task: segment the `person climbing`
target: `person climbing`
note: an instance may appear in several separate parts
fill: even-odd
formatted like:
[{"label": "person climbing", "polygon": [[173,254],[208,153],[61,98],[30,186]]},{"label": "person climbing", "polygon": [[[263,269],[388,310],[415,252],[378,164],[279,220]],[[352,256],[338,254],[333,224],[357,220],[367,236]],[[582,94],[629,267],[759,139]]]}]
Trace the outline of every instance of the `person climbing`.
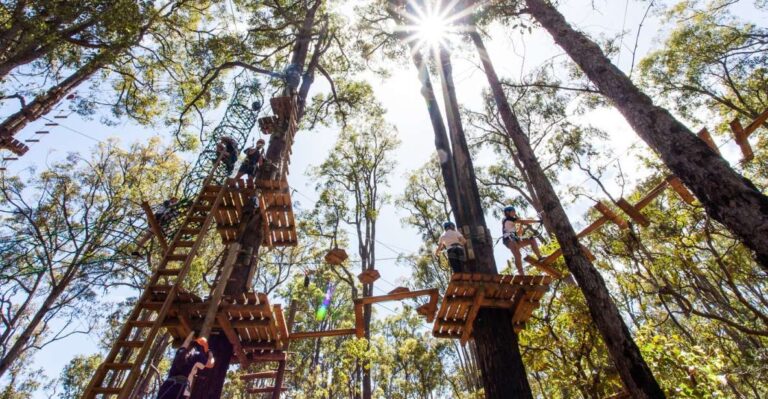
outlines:
[{"label": "person climbing", "polygon": [[220,139],[220,142],[216,145],[217,156],[222,156],[222,163],[224,164],[227,176],[231,175],[234,170],[234,167],[238,157],[237,143],[232,137],[225,136]]},{"label": "person climbing", "polygon": [[443,223],[444,232],[439,239],[434,255],[439,258],[440,252],[444,249],[446,250],[446,254],[453,273],[458,273],[462,271],[462,265],[465,260],[465,252],[464,247],[466,244],[466,240],[461,233],[457,231],[454,223],[450,221]]},{"label": "person climbing", "polygon": [[529,245],[538,258],[542,258],[537,242],[535,238],[523,238],[523,229],[521,225],[539,223],[539,220],[527,219],[522,219],[518,218],[515,208],[511,206],[504,207],[504,218],[502,223],[503,239],[504,245],[510,249],[515,259],[515,263],[517,270],[520,275],[524,274],[522,263],[522,257],[521,250]]},{"label": "person climbing", "polygon": [[191,387],[197,372],[204,368],[213,368],[215,361],[213,355],[209,350],[207,340],[203,337],[193,340],[194,332],[190,332],[179,349],[177,350],[166,379],[160,387],[158,391],[157,399],[173,399],[188,398],[191,394]]},{"label": "person climbing", "polygon": [[262,164],[264,160],[264,148],[265,142],[263,139],[259,139],[256,143],[256,147],[250,147],[244,151],[246,156],[241,165],[235,178],[236,180],[241,178],[244,174],[248,176],[249,180],[253,180],[259,168]]},{"label": "person climbing", "polygon": [[[178,198],[173,197],[162,202],[157,208],[153,214],[162,230],[169,224],[178,213],[177,206],[179,202]],[[131,253],[136,256],[141,256],[140,250],[143,248],[146,243],[154,234],[153,230],[149,229],[142,234],[142,235],[136,242],[137,249]]]}]

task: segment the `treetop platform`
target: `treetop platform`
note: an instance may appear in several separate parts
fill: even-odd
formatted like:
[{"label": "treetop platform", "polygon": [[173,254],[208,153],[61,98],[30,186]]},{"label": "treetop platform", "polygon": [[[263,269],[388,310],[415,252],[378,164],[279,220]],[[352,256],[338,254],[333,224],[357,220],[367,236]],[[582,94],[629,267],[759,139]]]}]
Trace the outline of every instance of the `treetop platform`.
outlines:
[{"label": "treetop platform", "polygon": [[522,329],[534,310],[538,308],[540,299],[548,289],[553,277],[547,276],[520,276],[467,273],[457,273],[452,276],[436,318],[433,329],[433,336],[441,338],[461,339],[462,344],[471,339],[474,320],[481,308],[492,308],[509,309],[512,313],[512,327],[517,333]]},{"label": "treetop platform", "polygon": [[[250,363],[262,361],[278,361],[283,355],[283,350],[287,348],[289,336],[281,306],[270,304],[266,294],[262,293],[249,292],[239,297],[225,297],[218,308],[213,328],[222,331],[233,346],[234,352],[233,362],[246,366]],[[211,302],[182,291],[174,302],[164,324],[175,340],[182,340],[192,330],[199,331]]]}]

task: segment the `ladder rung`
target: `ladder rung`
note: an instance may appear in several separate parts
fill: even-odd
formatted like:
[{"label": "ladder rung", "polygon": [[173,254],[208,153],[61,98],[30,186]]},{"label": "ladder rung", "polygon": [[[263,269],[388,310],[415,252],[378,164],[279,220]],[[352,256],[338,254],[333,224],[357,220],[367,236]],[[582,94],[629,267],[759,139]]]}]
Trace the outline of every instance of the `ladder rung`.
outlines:
[{"label": "ladder rung", "polygon": [[[264,387],[262,388],[248,388],[245,390],[249,393],[272,393],[278,390],[274,387]],[[288,390],[287,389],[286,387],[282,387],[278,389],[283,392]]]},{"label": "ladder rung", "polygon": [[152,310],[158,310],[163,306],[164,302],[156,301],[146,301],[141,303],[141,307],[145,309]]},{"label": "ladder rung", "polygon": [[204,223],[206,219],[205,217],[193,216],[188,219],[189,222],[202,224],[203,223]]},{"label": "ladder rung", "polygon": [[179,274],[181,270],[182,269],[172,268],[167,268],[163,269],[160,269],[156,271],[157,275],[162,276],[175,276]]},{"label": "ladder rung", "polygon": [[103,367],[107,369],[120,370],[128,370],[132,368],[134,364],[132,363],[104,363]]},{"label": "ladder rung", "polygon": [[155,285],[153,286],[149,286],[147,289],[153,292],[166,292],[170,291],[173,287],[174,286],[168,285]]},{"label": "ladder rung", "polygon": [[252,380],[257,379],[267,379],[274,378],[276,377],[278,372],[275,370],[271,371],[266,371],[258,372],[247,374],[240,376],[240,379],[244,381]]},{"label": "ladder rung", "polygon": [[136,321],[131,321],[127,322],[128,325],[132,327],[150,328],[154,326],[154,321],[144,321],[134,320]]},{"label": "ladder rung", "polygon": [[118,341],[116,346],[125,347],[140,348],[144,345],[146,341],[137,341],[125,340],[123,341]]},{"label": "ladder rung", "polygon": [[45,123],[45,126],[57,126],[60,124],[56,123],[50,122],[49,123]]},{"label": "ladder rung", "polygon": [[193,246],[195,242],[196,241],[183,240],[179,240],[173,245],[176,247],[186,247],[188,248]]},{"label": "ladder rung", "polygon": [[94,387],[93,389],[93,393],[96,394],[113,395],[117,395],[121,392],[122,388],[106,387],[108,388],[100,387]]},{"label": "ladder rung", "polygon": [[200,230],[196,228],[182,228],[178,231],[183,235],[195,235],[199,234]]},{"label": "ladder rung", "polygon": [[26,139],[25,142],[30,143],[36,143],[40,141],[39,139]]},{"label": "ladder rung", "polygon": [[50,131],[36,131],[35,134],[50,134]]},{"label": "ladder rung", "polygon": [[17,160],[20,158],[16,157],[5,157],[4,156],[3,161],[12,161]]},{"label": "ladder rung", "polygon": [[172,255],[168,255],[165,257],[166,261],[170,262],[175,261],[184,261],[187,259],[187,255],[183,255],[173,254]]}]

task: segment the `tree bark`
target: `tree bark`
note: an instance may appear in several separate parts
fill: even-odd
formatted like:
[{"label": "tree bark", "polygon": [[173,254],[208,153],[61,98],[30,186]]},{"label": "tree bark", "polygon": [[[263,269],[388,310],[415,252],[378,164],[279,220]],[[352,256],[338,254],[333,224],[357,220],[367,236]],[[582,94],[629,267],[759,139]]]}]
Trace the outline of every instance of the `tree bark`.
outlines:
[{"label": "tree bark", "polygon": [[562,47],[606,97],[610,99],[641,138],[658,154],[669,169],[691,189],[704,206],[708,214],[724,225],[755,253],[756,259],[764,269],[768,270],[768,199],[751,182],[732,169],[727,162],[666,110],[653,104],[652,100],[635,86],[631,80],[609,60],[598,46],[584,34],[573,29],[555,7],[545,0],[526,0],[528,11],[553,37],[556,43]]},{"label": "tree bark", "polygon": [[479,53],[493,96],[506,129],[519,153],[519,157],[529,177],[544,210],[543,219],[549,230],[553,232],[562,250],[567,266],[578,282],[587,302],[592,317],[601,333],[613,361],[627,390],[636,398],[664,398],[664,394],[642,356],[608,291],[606,284],[599,273],[581,251],[577,236],[559,200],[555,191],[536,158],[532,148],[509,104],[481,37],[476,31],[472,30],[469,34]]}]

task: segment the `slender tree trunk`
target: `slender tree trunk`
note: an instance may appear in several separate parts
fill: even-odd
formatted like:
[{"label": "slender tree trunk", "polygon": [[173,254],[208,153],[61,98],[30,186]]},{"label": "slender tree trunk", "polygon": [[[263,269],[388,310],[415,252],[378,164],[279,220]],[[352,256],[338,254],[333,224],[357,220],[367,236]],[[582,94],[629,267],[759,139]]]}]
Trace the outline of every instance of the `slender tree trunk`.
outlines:
[{"label": "slender tree trunk", "polygon": [[573,29],[553,5],[546,0],[526,0],[528,10],[579,66],[604,95],[610,99],[641,138],[658,153],[665,164],[694,192],[711,216],[729,229],[749,248],[755,252],[756,258],[763,268],[768,269],[768,199],[748,180],[733,170],[728,163],[666,110],[653,104],[652,100],[638,89],[628,77],[609,60],[597,45],[584,34]]},{"label": "slender tree trunk", "polygon": [[664,398],[664,394],[642,356],[611,297],[604,281],[599,273],[581,251],[577,236],[559,200],[555,191],[536,158],[532,148],[507,100],[500,82],[479,34],[473,30],[470,35],[477,49],[502,120],[519,153],[519,157],[531,181],[544,210],[544,221],[554,233],[560,245],[568,267],[578,282],[587,301],[591,315],[601,333],[613,361],[628,391],[636,398]]},{"label": "slender tree trunk", "polygon": [[[506,310],[483,308],[478,312],[474,325],[473,334],[478,356],[486,398],[533,398],[520,352],[517,336],[512,327],[511,313]],[[468,230],[473,254],[469,254],[467,266],[471,272],[497,274],[491,238],[486,226],[473,166],[460,118],[459,109],[452,76],[452,67],[449,54],[445,49],[440,49],[439,69],[443,84],[443,96],[445,100],[458,182],[457,190],[460,194],[468,217]]]},{"label": "slender tree trunk", "polygon": [[72,279],[76,273],[70,269],[60,282],[53,287],[34,315],[13,344],[0,360],[0,378],[10,369],[13,364],[23,353],[28,348],[30,341],[37,331],[44,318],[50,311],[68,286]]}]

